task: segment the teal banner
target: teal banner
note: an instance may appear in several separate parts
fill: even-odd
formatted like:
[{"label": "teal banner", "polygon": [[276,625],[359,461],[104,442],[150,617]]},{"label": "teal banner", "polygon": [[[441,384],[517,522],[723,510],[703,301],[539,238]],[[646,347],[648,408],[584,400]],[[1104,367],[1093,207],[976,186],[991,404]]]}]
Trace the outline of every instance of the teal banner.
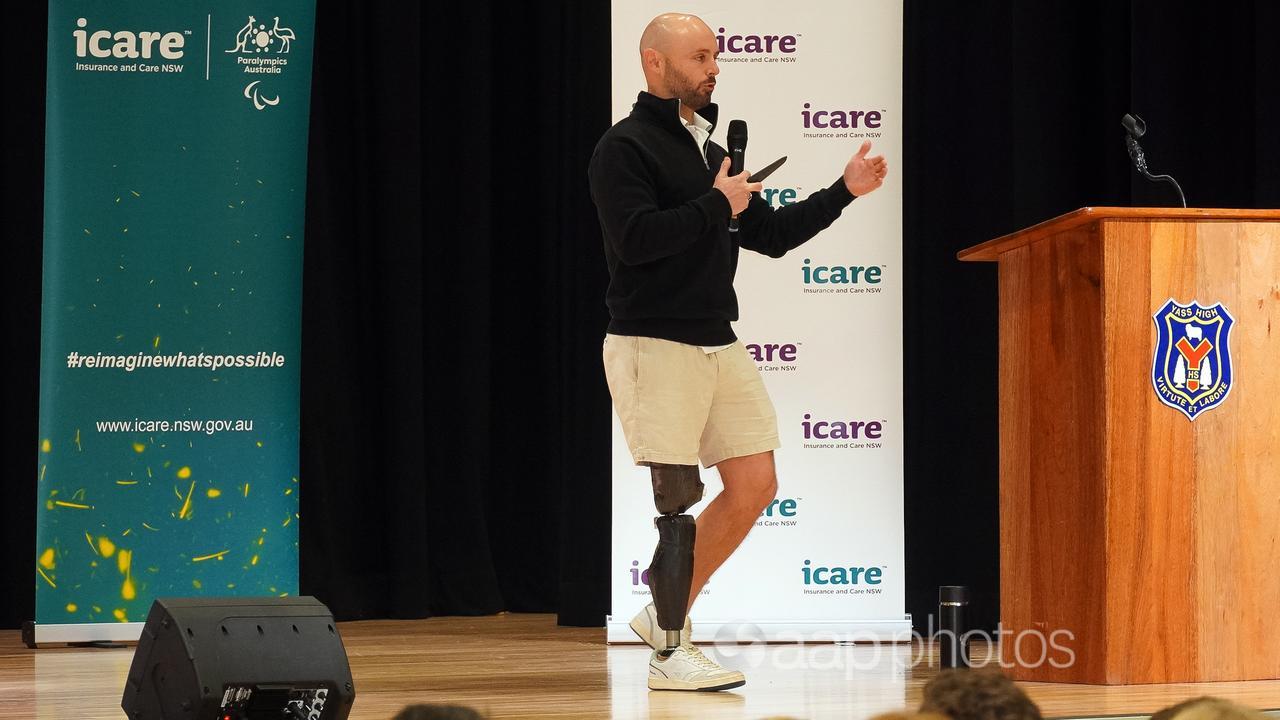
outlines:
[{"label": "teal banner", "polygon": [[49,13],[44,248],[36,559],[36,642],[118,638],[124,629],[114,624],[141,622],[156,596],[278,596],[297,594],[300,323],[307,138],[314,23],[314,0],[273,1],[269,4],[224,0],[215,2],[51,0]]}]

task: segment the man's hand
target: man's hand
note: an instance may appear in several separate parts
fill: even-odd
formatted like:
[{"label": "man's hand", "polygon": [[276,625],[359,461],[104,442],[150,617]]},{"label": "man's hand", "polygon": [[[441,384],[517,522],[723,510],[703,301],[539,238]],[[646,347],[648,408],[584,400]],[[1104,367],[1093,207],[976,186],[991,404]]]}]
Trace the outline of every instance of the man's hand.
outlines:
[{"label": "man's hand", "polygon": [[858,153],[852,157],[844,169],[843,178],[846,186],[850,193],[856,196],[865,195],[880,187],[887,172],[887,164],[882,156],[866,157],[871,147],[870,141],[864,141]]},{"label": "man's hand", "polygon": [[726,197],[731,205],[732,215],[738,215],[746,209],[749,203],[751,192],[760,192],[763,188],[763,182],[748,183],[749,174],[745,171],[735,176],[729,176],[730,159],[726,156],[712,186],[720,190]]}]

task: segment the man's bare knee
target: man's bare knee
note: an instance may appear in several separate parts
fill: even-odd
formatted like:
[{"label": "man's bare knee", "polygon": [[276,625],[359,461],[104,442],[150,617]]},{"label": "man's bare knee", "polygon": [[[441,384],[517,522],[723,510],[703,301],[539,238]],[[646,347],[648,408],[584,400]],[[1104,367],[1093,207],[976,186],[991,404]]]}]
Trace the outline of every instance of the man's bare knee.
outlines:
[{"label": "man's bare knee", "polygon": [[755,455],[733,458],[722,462],[718,467],[724,483],[724,492],[741,504],[762,510],[776,497],[778,487],[772,452],[767,452]]}]

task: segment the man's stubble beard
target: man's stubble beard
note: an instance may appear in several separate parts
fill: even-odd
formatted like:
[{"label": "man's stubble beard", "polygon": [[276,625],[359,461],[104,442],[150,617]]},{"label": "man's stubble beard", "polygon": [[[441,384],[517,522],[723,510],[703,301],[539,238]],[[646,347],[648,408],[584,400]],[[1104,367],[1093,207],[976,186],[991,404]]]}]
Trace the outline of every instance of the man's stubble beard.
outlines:
[{"label": "man's stubble beard", "polygon": [[705,108],[711,102],[711,93],[703,94],[700,89],[704,83],[694,83],[686,76],[669,66],[665,78],[669,87],[682,104],[687,106],[696,111]]}]

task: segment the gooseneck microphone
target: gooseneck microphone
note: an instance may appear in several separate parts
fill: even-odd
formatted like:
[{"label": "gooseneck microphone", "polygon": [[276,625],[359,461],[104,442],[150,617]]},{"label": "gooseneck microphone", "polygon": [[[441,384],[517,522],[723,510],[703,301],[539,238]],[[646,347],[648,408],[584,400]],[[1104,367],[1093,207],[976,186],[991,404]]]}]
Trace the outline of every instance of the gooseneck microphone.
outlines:
[{"label": "gooseneck microphone", "polygon": [[1122,119],[1122,125],[1125,129],[1127,134],[1125,140],[1129,155],[1136,169],[1149,180],[1167,182],[1173,186],[1177,192],[1183,208],[1187,207],[1185,196],[1180,186],[1172,176],[1166,174],[1162,175],[1153,175],[1149,171],[1144,152],[1137,140],[1146,132],[1146,124],[1140,117],[1127,113]]},{"label": "gooseneck microphone", "polygon": [[[745,152],[748,136],[746,123],[742,120],[735,119],[730,122],[727,133],[727,148],[730,159],[729,176],[735,176],[743,172],[745,165]],[[728,230],[732,232],[738,232],[738,217],[734,214],[729,223]]]}]

